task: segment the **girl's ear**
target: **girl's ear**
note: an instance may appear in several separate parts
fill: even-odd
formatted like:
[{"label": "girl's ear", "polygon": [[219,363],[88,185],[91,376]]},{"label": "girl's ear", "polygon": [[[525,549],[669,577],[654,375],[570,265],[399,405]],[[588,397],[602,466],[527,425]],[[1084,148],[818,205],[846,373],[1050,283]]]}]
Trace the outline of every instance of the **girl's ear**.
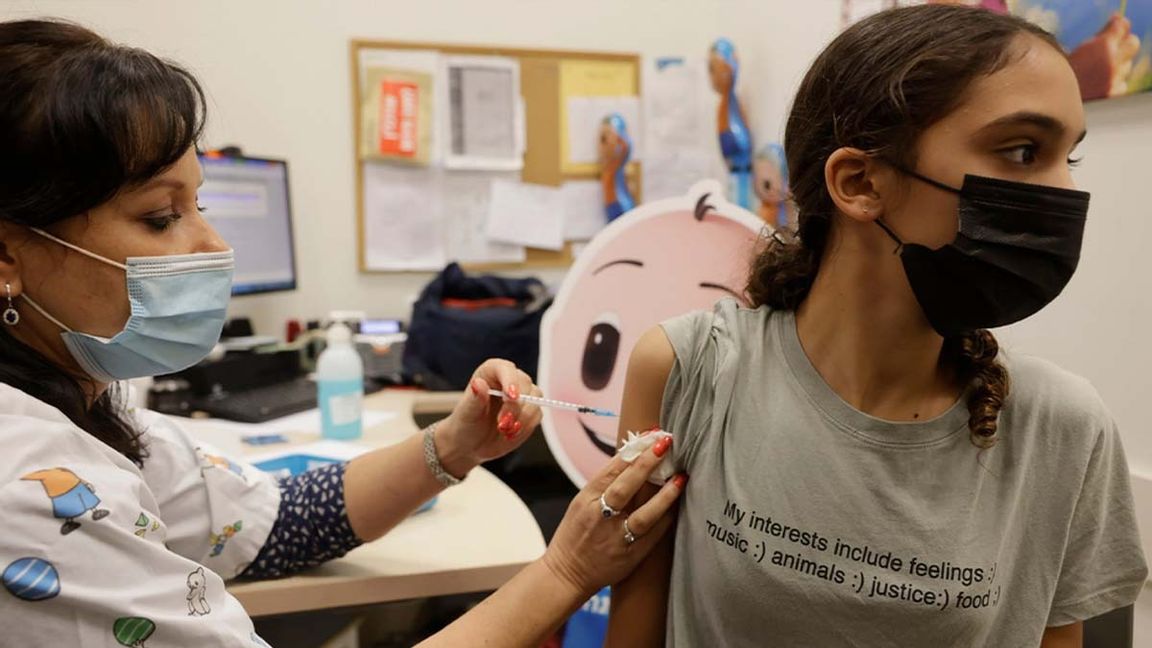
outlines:
[{"label": "girl's ear", "polygon": [[825,165],[825,174],[826,188],[837,209],[847,217],[858,222],[870,222],[882,217],[884,212],[884,203],[881,189],[890,173],[888,167],[877,161],[874,157],[859,149],[846,147],[835,150],[829,157]]}]

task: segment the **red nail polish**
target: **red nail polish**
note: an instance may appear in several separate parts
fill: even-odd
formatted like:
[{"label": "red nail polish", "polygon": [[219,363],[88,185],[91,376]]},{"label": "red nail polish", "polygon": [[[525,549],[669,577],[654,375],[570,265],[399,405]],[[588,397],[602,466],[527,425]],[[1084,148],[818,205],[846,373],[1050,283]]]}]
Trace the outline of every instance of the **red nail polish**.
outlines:
[{"label": "red nail polish", "polygon": [[514,433],[518,434],[522,430],[523,426],[521,421],[518,420],[513,423],[512,427]]},{"label": "red nail polish", "polygon": [[654,454],[658,457],[663,457],[671,446],[672,442],[672,437],[664,437],[656,442],[656,443],[653,447]]},{"label": "red nail polish", "polygon": [[678,489],[683,490],[686,485],[688,481],[688,475],[684,474],[677,474],[673,479],[675,485]]},{"label": "red nail polish", "polygon": [[518,399],[520,394],[519,389],[514,383],[506,389],[506,393],[512,401]]},{"label": "red nail polish", "polygon": [[477,396],[482,396],[483,394],[482,388],[479,385],[478,379],[473,379],[470,383],[470,387],[473,393]]}]

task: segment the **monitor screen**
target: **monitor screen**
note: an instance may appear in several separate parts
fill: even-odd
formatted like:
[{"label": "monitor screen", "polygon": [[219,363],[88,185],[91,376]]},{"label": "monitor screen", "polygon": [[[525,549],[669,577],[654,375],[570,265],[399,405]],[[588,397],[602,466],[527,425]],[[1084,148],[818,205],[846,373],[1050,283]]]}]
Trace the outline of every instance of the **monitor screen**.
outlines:
[{"label": "monitor screen", "polygon": [[285,161],[240,157],[221,157],[209,154],[199,156],[205,180],[198,193],[199,204],[205,209],[204,216],[235,251],[235,269],[232,294],[239,295],[296,289],[296,281],[291,214],[288,190],[287,166]]}]

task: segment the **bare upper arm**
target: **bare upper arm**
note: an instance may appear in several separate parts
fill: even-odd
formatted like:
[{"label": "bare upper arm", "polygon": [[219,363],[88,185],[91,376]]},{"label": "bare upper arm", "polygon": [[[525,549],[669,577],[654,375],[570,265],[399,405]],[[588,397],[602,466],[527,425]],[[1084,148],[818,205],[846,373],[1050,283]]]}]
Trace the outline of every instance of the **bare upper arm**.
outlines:
[{"label": "bare upper arm", "polygon": [[658,326],[647,330],[637,342],[633,349],[628,363],[618,436],[622,438],[628,430],[641,431],[658,425],[665,387],[675,360],[674,350],[663,329]]},{"label": "bare upper arm", "polygon": [[1077,622],[1068,625],[1046,628],[1041,641],[1040,648],[1082,648],[1083,644],[1083,622]]},{"label": "bare upper arm", "polygon": [[[670,532],[632,574],[613,588],[606,646],[663,646],[665,637],[665,625],[669,575],[672,562],[674,532]],[[664,390],[675,360],[674,350],[662,328],[654,327],[646,332],[635,345],[628,363],[618,436],[621,440],[628,431],[645,431],[659,424]],[[656,491],[654,487],[641,492],[636,499],[636,505],[645,501]]]}]

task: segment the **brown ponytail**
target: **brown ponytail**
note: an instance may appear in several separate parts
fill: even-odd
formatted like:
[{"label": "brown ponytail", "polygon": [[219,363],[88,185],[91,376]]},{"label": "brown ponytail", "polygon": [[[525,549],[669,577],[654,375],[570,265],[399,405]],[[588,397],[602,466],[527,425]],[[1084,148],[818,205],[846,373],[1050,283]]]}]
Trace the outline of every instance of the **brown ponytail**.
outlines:
[{"label": "brown ponytail", "polygon": [[1010,388],[1010,382],[1007,370],[997,359],[999,346],[993,334],[985,329],[946,339],[941,355],[955,366],[958,374],[966,381],[969,392],[968,400],[970,437],[974,445],[986,449],[996,444],[999,412],[1008,396]]},{"label": "brown ponytail", "polygon": [[[1057,40],[1035,25],[1017,17],[957,6],[925,5],[880,12],[848,28],[821,53],[802,81],[787,122],[785,144],[793,198],[798,212],[798,229],[793,238],[783,234],[769,239],[752,264],[746,291],[752,305],[794,311],[809,293],[824,255],[835,209],[825,183],[824,163],[835,150],[850,146],[910,168],[915,168],[914,146],[919,135],[958,105],[968,85],[979,77],[996,72],[1012,61],[1014,40],[1023,34],[1035,37],[1060,51]],[[1009,393],[1008,371],[997,359],[999,347],[991,332],[983,330],[946,339],[940,356],[954,368],[968,389],[969,427],[973,444],[984,449],[996,443],[999,413]]]}]

